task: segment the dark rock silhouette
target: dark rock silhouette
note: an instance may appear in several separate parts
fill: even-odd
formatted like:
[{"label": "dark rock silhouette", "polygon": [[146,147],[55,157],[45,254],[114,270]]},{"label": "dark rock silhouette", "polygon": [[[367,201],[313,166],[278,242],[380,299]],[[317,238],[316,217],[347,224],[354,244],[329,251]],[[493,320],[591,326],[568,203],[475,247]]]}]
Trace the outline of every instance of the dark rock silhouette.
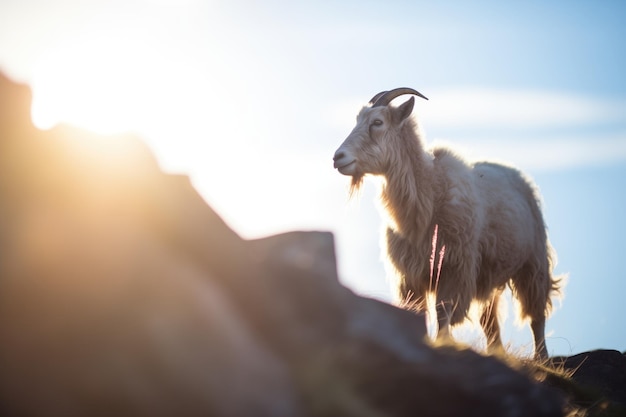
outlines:
[{"label": "dark rock silhouette", "polygon": [[480,416],[563,416],[563,394],[498,360],[452,346],[435,348],[425,343],[425,318],[372,299],[360,297],[338,283],[332,234],[323,232],[294,232],[251,241],[240,239],[196,192],[186,177],[163,174],[149,149],[134,135],[100,136],[62,125],[46,132],[35,129],[29,121],[30,90],[0,75],[0,366],[0,415],[33,416],[72,415],[359,416],[461,415]]},{"label": "dark rock silhouette", "polygon": [[567,389],[573,402],[581,408],[590,409],[590,415],[626,415],[626,354],[613,350],[605,350],[601,349],[582,353],[568,357],[560,356],[551,358],[552,365],[558,369],[562,369],[571,375],[571,380],[576,383]]}]

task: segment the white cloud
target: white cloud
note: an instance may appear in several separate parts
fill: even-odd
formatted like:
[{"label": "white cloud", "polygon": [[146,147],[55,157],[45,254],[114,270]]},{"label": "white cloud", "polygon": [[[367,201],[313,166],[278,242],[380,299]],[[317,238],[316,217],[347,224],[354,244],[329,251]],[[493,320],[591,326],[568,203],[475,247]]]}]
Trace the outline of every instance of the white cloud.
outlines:
[{"label": "white cloud", "polygon": [[[615,123],[626,125],[626,99],[604,99],[574,94],[535,90],[496,89],[473,87],[461,87],[426,92],[429,100],[417,100],[415,113],[423,126],[429,130],[442,128],[467,129],[501,129],[573,128],[598,124]],[[344,127],[353,125],[354,118],[361,106],[366,104],[368,97],[341,99],[331,104],[328,116],[329,122],[336,127]],[[404,96],[396,101],[407,100]]]},{"label": "white cloud", "polygon": [[435,144],[442,143],[457,149],[469,159],[474,160],[486,159],[499,161],[513,165],[525,170],[553,170],[626,161],[626,129],[613,134],[597,135],[561,136],[546,136],[527,138],[512,137],[488,138],[459,138],[449,141],[434,141]]},{"label": "white cloud", "polygon": [[617,100],[593,98],[574,94],[535,90],[508,90],[470,87],[428,92],[429,102],[420,101],[417,108],[419,116],[426,126],[453,128],[560,128],[603,123],[624,122],[626,118],[626,100],[622,99]]}]

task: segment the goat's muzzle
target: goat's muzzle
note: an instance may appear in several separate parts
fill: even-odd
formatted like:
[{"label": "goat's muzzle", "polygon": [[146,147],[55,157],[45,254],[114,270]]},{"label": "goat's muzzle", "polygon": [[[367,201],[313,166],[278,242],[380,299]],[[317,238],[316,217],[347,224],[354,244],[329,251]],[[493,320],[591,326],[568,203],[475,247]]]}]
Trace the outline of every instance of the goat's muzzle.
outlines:
[{"label": "goat's muzzle", "polygon": [[333,158],[334,164],[333,163],[334,168],[338,169],[339,172],[344,175],[352,175],[355,167],[356,159],[350,155],[340,149],[335,154]]}]

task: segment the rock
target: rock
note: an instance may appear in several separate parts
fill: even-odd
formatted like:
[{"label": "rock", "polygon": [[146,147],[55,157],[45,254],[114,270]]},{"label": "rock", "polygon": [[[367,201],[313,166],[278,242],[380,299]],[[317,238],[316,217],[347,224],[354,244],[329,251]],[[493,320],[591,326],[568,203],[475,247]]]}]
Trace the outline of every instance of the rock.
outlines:
[{"label": "rock", "polygon": [[622,415],[626,415],[626,354],[613,350],[594,350],[567,357],[562,356],[550,358],[553,366],[558,369],[562,369],[571,375],[571,380],[575,382],[577,386],[572,395],[579,406],[587,408],[597,406],[608,400],[613,410],[621,410]]}]

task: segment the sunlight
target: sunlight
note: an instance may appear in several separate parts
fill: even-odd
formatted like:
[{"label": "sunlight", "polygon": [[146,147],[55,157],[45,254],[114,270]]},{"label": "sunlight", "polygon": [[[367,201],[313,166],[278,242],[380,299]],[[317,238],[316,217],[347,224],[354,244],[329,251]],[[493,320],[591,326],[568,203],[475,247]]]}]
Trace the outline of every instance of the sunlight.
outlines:
[{"label": "sunlight", "polygon": [[33,121],[38,128],[47,129],[62,121],[103,134],[107,134],[131,131],[141,135],[157,155],[161,163],[178,171],[186,171],[190,169],[184,155],[177,151],[181,138],[205,135],[207,128],[200,115],[211,110],[205,98],[211,86],[207,84],[207,79],[190,70],[194,66],[186,65],[170,53],[166,48],[158,51],[132,34],[119,33],[115,36],[108,34],[94,34],[79,39],[75,38],[49,50],[40,60],[34,72],[32,83],[34,95],[32,113]]},{"label": "sunlight", "polygon": [[[97,35],[69,41],[51,50],[40,60],[32,82],[34,96],[32,112],[33,121],[40,129],[48,129],[61,122],[69,123],[104,135],[131,131],[139,134],[149,146],[165,171],[187,174],[206,199],[244,236],[253,237],[297,227],[291,215],[300,211],[300,218],[308,209],[311,220],[318,214],[310,207],[293,209],[294,199],[283,192],[283,188],[296,188],[303,179],[284,176],[284,162],[271,164],[263,154],[270,151],[255,144],[262,134],[255,125],[254,115],[244,114],[232,104],[237,98],[228,90],[241,81],[209,64],[193,65],[166,48],[160,49],[158,54],[135,38],[121,34],[113,37]],[[284,156],[292,162],[290,169],[295,172],[303,168],[303,160]],[[210,66],[213,73],[202,73],[201,68]],[[270,185],[283,183],[277,188]]]},{"label": "sunlight", "polygon": [[[50,50],[44,55],[35,71],[33,83],[34,97],[32,114],[34,122],[38,128],[47,129],[62,121],[78,125],[103,134],[119,132],[133,128],[129,119],[130,114],[137,103],[133,104],[136,87],[130,85],[130,77],[122,73],[116,64],[131,52],[127,46],[125,51],[121,45],[99,45],[91,40],[77,40]],[[118,60],[112,60],[114,47]],[[134,73],[143,71],[134,66]]]}]

